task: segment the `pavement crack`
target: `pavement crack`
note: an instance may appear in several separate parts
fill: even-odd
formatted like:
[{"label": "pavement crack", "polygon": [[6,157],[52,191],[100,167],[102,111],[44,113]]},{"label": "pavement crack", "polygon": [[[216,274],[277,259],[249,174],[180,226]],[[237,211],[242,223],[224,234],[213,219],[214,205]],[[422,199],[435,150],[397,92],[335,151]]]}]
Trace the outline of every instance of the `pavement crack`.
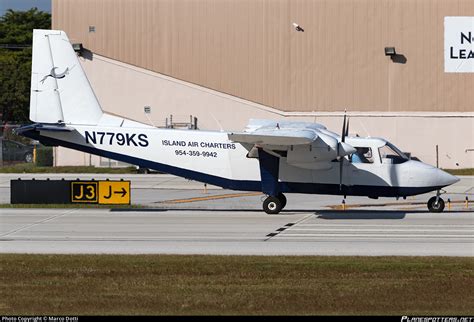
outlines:
[{"label": "pavement crack", "polygon": [[51,216],[47,218],[30,224],[7,232],[0,235],[0,238],[19,232],[47,222],[55,219],[60,217],[68,215],[78,210],[78,209],[67,210],[66,212]]}]

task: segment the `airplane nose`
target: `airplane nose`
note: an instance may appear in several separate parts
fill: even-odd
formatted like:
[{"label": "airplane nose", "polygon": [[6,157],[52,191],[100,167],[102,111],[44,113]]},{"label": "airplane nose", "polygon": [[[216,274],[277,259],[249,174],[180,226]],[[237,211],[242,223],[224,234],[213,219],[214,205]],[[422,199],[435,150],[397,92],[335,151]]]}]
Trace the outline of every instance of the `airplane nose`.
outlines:
[{"label": "airplane nose", "polygon": [[440,186],[449,186],[461,180],[459,178],[448,173],[442,170],[438,169],[437,177]]}]

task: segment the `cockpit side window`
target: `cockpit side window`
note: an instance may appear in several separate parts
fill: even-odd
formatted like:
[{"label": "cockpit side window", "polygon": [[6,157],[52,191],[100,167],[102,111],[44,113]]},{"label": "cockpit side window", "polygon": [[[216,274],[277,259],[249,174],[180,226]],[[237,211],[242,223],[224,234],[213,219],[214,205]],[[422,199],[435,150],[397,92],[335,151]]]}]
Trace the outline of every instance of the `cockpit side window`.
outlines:
[{"label": "cockpit side window", "polygon": [[372,149],[368,147],[354,147],[357,151],[350,156],[350,161],[353,163],[370,163],[368,164],[374,163],[373,152],[372,154]]},{"label": "cockpit side window", "polygon": [[406,162],[409,158],[398,149],[396,147],[389,143],[387,143],[387,144],[380,148],[379,147],[379,151],[380,159],[381,163],[398,164]]}]

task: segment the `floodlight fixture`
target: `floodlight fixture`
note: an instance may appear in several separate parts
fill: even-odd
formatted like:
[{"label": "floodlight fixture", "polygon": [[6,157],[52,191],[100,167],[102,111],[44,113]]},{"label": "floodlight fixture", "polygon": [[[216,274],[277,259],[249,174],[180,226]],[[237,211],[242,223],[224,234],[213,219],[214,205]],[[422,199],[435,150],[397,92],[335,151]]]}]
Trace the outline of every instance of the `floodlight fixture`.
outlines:
[{"label": "floodlight fixture", "polygon": [[83,47],[82,43],[73,43],[72,46],[75,52],[78,53],[82,52],[83,48]]},{"label": "floodlight fixture", "polygon": [[391,56],[391,57],[396,55],[396,52],[395,47],[385,47],[385,55],[387,56]]}]

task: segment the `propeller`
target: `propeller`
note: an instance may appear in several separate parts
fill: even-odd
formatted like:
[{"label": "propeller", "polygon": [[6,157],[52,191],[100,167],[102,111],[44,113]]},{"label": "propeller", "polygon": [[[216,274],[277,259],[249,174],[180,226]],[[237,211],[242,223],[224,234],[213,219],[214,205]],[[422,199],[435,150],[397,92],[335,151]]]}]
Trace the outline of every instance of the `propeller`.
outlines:
[{"label": "propeller", "polygon": [[337,149],[337,153],[339,161],[339,180],[340,184],[339,185],[340,191],[342,191],[342,187],[343,169],[343,163],[344,157],[345,156],[341,155],[341,151],[344,151],[343,146],[342,146],[345,141],[345,137],[348,136],[349,130],[349,119],[347,119],[347,127],[346,124],[346,111],[345,109],[344,115],[342,131],[341,136],[341,142],[338,143]]}]

